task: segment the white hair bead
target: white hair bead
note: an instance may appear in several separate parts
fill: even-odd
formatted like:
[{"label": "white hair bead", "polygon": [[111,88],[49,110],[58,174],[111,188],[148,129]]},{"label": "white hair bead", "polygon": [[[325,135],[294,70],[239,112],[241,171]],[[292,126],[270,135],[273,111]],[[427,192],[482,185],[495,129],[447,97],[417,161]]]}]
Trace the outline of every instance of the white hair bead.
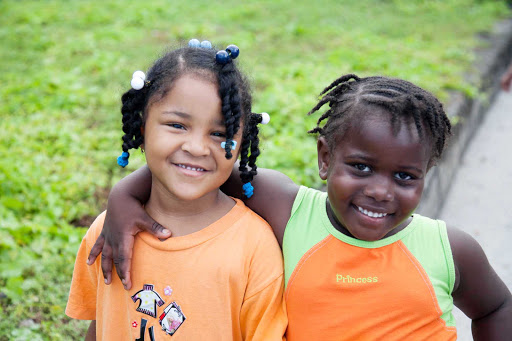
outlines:
[{"label": "white hair bead", "polygon": [[144,72],[139,70],[134,72],[132,78],[140,78],[144,81],[146,77]]},{"label": "white hair bead", "polygon": [[203,48],[211,49],[212,47],[212,43],[210,41],[206,40],[205,40],[200,43],[200,47]]},{"label": "white hair bead", "polygon": [[144,81],[143,79],[138,77],[133,77],[131,81],[131,85],[133,89],[138,90],[142,89],[144,86]]},{"label": "white hair bead", "polygon": [[268,113],[264,112],[261,113],[262,119],[261,124],[268,124],[270,121],[270,117]]}]

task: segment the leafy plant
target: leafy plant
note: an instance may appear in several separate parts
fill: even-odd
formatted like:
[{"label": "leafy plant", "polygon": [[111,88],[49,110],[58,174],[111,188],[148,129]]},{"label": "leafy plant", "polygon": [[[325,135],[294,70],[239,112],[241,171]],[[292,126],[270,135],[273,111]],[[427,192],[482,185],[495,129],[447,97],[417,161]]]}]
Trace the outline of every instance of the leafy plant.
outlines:
[{"label": "leafy plant", "polygon": [[162,0],[147,2],[105,0],[71,0],[23,1],[5,0],[0,2],[0,39],[1,43],[0,132],[0,340],[66,340],[83,338],[88,323],[68,319],[64,314],[75,254],[86,227],[105,206],[106,195],[114,182],[144,163],[141,156],[132,157],[128,170],[120,170],[114,160],[120,152],[120,95],[128,88],[132,71],[146,68],[165,49],[183,44],[190,38],[209,39],[219,47],[235,42],[241,49],[240,63],[252,79],[255,100],[254,111],[268,111],[272,117],[270,126],[262,127],[264,149],[258,165],[282,170],[300,184],[321,187],[316,168],[315,137],[306,134],[318,118],[305,115],[315,103],[315,95],[341,74],[354,72],[362,76],[382,74],[408,79],[430,90],[444,100],[452,90],[475,94],[475,85],[468,84],[463,75],[470,68],[474,48],[481,43],[475,39],[475,33],[489,30],[493,23],[507,13],[506,1],[450,0],[445,1],[365,0],[354,2],[330,0],[310,1],[225,1],[218,3],[204,0],[171,2]]}]

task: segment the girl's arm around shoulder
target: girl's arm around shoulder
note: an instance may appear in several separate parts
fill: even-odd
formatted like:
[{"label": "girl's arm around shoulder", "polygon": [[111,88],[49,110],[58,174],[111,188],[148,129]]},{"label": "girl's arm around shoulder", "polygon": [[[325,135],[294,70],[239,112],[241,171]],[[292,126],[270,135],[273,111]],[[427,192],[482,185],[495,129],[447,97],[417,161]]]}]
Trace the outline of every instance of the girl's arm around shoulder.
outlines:
[{"label": "girl's arm around shoulder", "polygon": [[[296,184],[287,176],[280,172],[274,170],[258,168],[258,173],[251,182],[254,188],[254,192],[251,198],[244,198],[245,204],[269,223],[280,245],[282,245],[284,231],[290,217],[293,204],[300,187]],[[237,162],[234,167],[231,176],[221,188],[226,194],[236,197],[242,198],[242,183],[240,179]]]},{"label": "girl's arm around shoulder", "polygon": [[454,304],[462,310],[472,321],[472,331],[474,340],[509,340],[512,333],[512,297],[510,291],[489,263],[485,254],[478,242],[468,234],[455,228],[448,228],[448,235],[455,265],[456,277],[453,293]]}]

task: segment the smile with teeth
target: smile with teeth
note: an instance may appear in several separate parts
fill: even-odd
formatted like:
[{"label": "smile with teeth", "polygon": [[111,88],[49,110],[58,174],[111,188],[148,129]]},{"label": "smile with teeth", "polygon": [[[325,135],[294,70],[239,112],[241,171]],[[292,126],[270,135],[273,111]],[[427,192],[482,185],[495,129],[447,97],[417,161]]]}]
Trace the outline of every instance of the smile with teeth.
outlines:
[{"label": "smile with teeth", "polygon": [[189,170],[201,172],[204,172],[205,170],[201,168],[197,167],[198,168],[188,166],[181,164],[177,164],[178,167]]},{"label": "smile with teeth", "polygon": [[365,215],[366,215],[373,218],[381,218],[387,216],[387,213],[378,213],[369,211],[358,206],[357,205],[358,210]]}]

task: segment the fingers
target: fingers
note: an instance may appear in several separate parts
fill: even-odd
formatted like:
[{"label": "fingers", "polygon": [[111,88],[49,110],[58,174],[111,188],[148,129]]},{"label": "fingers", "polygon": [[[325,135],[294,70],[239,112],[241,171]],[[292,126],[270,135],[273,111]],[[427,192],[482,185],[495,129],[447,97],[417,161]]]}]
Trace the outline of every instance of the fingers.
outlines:
[{"label": "fingers", "polygon": [[101,254],[101,266],[104,279],[105,283],[107,285],[111,284],[112,278],[112,248],[109,243],[105,243]]},{"label": "fingers", "polygon": [[142,230],[144,230],[150,233],[156,237],[162,240],[164,240],[170,237],[172,232],[154,220],[148,215],[146,219],[139,227]]},{"label": "fingers", "polygon": [[133,250],[134,236],[130,235],[131,236],[125,236],[123,241],[118,245],[118,249],[114,250],[114,263],[116,270],[117,274],[121,280],[125,289],[130,291],[131,287],[131,273],[130,273]]},{"label": "fingers", "polygon": [[92,265],[95,261],[98,256],[102,251],[105,239],[103,233],[101,233],[99,237],[97,239],[90,252],[88,257],[87,262],[88,265]]}]

